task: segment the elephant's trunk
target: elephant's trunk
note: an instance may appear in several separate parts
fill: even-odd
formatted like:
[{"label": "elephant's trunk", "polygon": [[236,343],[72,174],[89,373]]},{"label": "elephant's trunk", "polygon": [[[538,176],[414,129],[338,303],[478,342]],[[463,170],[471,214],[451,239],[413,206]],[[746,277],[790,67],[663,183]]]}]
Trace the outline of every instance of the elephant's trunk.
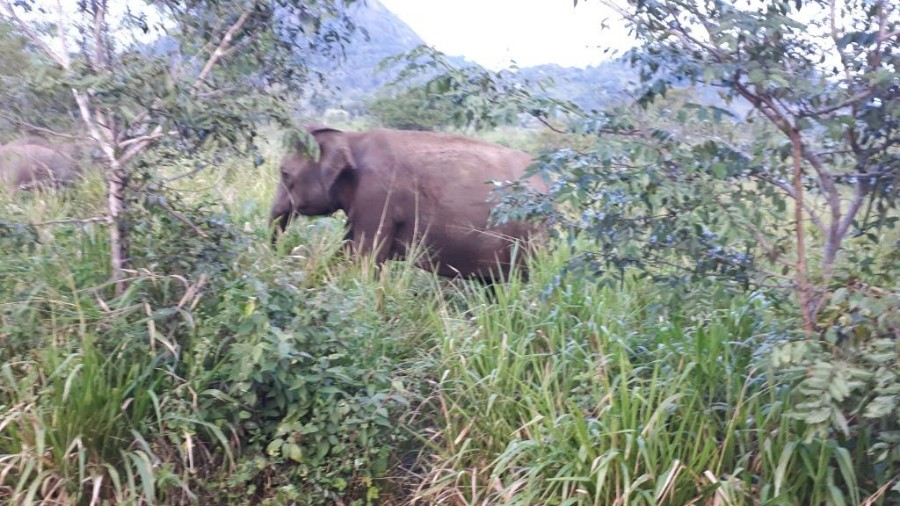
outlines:
[{"label": "elephant's trunk", "polygon": [[287,227],[293,215],[293,207],[286,190],[279,184],[270,214],[269,225],[272,230],[271,243],[274,246],[277,242],[280,235]]},{"label": "elephant's trunk", "polygon": [[272,230],[271,237],[271,243],[273,246],[277,243],[279,236],[283,233],[290,221],[292,213],[288,210],[287,212],[278,212],[273,210],[271,214],[269,223]]}]

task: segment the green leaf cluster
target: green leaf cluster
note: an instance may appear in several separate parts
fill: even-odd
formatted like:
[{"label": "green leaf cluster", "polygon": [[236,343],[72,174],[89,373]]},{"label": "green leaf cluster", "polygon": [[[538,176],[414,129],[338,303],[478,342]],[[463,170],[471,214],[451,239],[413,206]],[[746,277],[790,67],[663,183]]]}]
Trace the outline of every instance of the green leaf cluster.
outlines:
[{"label": "green leaf cluster", "polygon": [[450,125],[450,119],[455,108],[453,102],[443,95],[433,95],[421,88],[410,88],[400,92],[393,96],[385,96],[377,98],[369,104],[369,113],[384,127],[408,130],[416,130],[433,131]]},{"label": "green leaf cluster", "polygon": [[[885,292],[871,287],[853,286],[833,290],[822,315],[828,328],[824,341],[797,341],[776,349],[772,359],[786,377],[797,375],[801,377],[794,395],[796,402],[789,415],[804,422],[808,428],[808,435],[828,435],[857,448],[854,458],[855,466],[865,466],[865,474],[873,485],[889,483],[900,466],[900,353],[896,337],[900,329],[900,296],[894,292]],[[894,492],[900,492],[900,485],[894,485]]]},{"label": "green leaf cluster", "polygon": [[0,19],[0,101],[3,105],[0,115],[0,141],[12,140],[31,127],[26,127],[18,122],[23,120],[26,124],[63,131],[69,131],[76,123],[74,119],[77,109],[70,90],[60,85],[62,72],[23,35],[4,19]]},{"label": "green leaf cluster", "polygon": [[[362,337],[378,330],[364,327],[355,301],[344,300],[339,293],[290,292],[284,287],[262,285],[257,279],[243,279],[234,282],[225,288],[215,316],[219,335],[233,341],[226,352],[217,374],[226,403],[214,410],[236,427],[241,438],[246,441],[244,453],[257,459],[259,474],[248,480],[256,487],[276,489],[290,485],[298,489],[298,504],[331,504],[344,497],[378,496],[377,480],[387,471],[392,449],[397,443],[397,412],[407,404],[402,382],[383,366]],[[229,480],[226,484],[239,490],[247,484]]]}]

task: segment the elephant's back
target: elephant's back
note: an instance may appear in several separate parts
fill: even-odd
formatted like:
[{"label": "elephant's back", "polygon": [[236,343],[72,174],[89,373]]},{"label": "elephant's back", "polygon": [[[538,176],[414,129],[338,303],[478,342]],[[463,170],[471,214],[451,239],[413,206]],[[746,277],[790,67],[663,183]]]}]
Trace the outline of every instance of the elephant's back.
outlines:
[{"label": "elephant's back", "polygon": [[[350,144],[357,147],[356,159],[360,167],[367,191],[377,191],[392,195],[392,201],[402,208],[409,206],[417,207],[423,215],[443,216],[440,221],[461,221],[477,228],[484,228],[491,209],[496,202],[490,200],[490,194],[495,188],[491,181],[511,181],[520,179],[534,159],[527,153],[492,143],[451,134],[381,129],[356,134],[358,138]],[[528,182],[539,190],[546,190],[539,178],[532,178]]]},{"label": "elephant's back", "polygon": [[500,145],[453,134],[430,132],[378,129],[362,134],[362,143],[369,146],[367,150],[371,155],[364,158],[376,160],[377,170],[398,170],[408,177],[436,177],[442,186],[454,186],[474,184],[482,185],[489,180],[510,180],[520,178],[533,159],[527,153]]},{"label": "elephant's back", "polygon": [[75,174],[74,160],[45,145],[27,144],[14,142],[0,147],[0,178],[5,184],[17,187],[25,187],[47,182],[67,181]]}]

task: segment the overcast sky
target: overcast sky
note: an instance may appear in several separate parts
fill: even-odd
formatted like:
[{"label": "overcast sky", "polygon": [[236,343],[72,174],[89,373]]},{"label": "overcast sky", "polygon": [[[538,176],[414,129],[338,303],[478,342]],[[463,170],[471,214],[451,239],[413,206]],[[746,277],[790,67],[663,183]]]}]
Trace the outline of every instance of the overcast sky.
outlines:
[{"label": "overcast sky", "polygon": [[[579,0],[577,8],[573,6],[573,0],[380,0],[381,3],[411,27],[426,43],[449,55],[464,57],[492,69],[506,68],[514,62],[520,66],[530,66],[548,63],[580,67],[599,63],[610,57],[611,53],[604,50],[628,48],[630,40],[623,23],[613,11],[596,0]],[[146,10],[142,2],[113,1],[111,10],[118,11],[127,4],[131,9]],[[56,15],[56,0],[40,0],[39,4],[44,4]],[[62,0],[62,6],[75,10],[76,0]],[[605,21],[610,27],[604,28]]]},{"label": "overcast sky", "polygon": [[[449,55],[460,55],[490,68],[497,69],[505,67],[514,61],[521,66],[554,63],[564,66],[585,66],[599,63],[609,57],[603,49],[627,47],[628,37],[623,25],[610,10],[595,0],[581,0],[575,8],[572,0],[379,0],[411,27],[428,44]],[[601,24],[607,19],[612,27],[603,31]]]}]

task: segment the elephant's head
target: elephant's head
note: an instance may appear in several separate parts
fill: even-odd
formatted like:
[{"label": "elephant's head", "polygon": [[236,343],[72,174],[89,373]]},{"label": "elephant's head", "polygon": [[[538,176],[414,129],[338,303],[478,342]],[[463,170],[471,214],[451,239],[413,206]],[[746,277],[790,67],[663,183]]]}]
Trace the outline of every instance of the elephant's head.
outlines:
[{"label": "elephant's head", "polygon": [[342,208],[339,187],[345,187],[351,174],[356,166],[345,134],[338,130],[321,127],[314,127],[307,129],[318,147],[317,150],[302,140],[297,142],[292,153],[282,160],[280,168],[280,179],[270,215],[270,225],[274,225],[272,239],[273,243],[277,240],[279,233],[285,229],[294,215],[299,214],[310,216],[328,215]]}]

